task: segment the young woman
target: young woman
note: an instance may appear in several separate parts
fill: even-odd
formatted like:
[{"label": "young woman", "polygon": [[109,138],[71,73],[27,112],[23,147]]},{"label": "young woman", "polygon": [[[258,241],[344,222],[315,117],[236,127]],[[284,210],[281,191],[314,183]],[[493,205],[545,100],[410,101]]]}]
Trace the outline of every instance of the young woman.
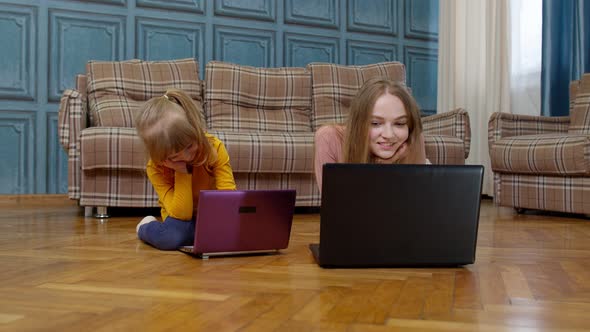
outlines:
[{"label": "young woman", "polygon": [[421,164],[430,163],[426,160],[420,112],[416,102],[404,86],[387,78],[376,78],[367,81],[358,92],[352,102],[346,125],[325,125],[318,129],[315,135],[315,175],[321,192],[322,178],[322,168],[325,163],[388,163]]},{"label": "young woman", "polygon": [[177,89],[169,89],[163,96],[150,99],[141,108],[136,121],[137,131],[145,146],[150,158],[147,164],[147,175],[158,195],[161,211],[162,223],[152,216],[145,217],[137,226],[136,230],[139,238],[150,245],[163,250],[173,250],[181,246],[193,244],[195,223],[193,218],[198,201],[200,190],[211,189],[219,189],[236,190],[235,183],[226,148],[219,139],[205,132],[201,111],[187,94]]}]

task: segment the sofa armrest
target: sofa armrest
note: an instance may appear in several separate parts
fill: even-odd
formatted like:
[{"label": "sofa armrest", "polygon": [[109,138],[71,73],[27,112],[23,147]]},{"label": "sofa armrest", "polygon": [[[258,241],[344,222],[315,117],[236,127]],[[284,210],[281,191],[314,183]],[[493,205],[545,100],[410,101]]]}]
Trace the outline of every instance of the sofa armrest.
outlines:
[{"label": "sofa armrest", "polygon": [[87,118],[86,101],[83,94],[77,90],[71,89],[66,89],[61,97],[58,116],[58,127],[59,139],[62,146],[66,151],[68,156],[68,194],[71,199],[80,199],[80,188],[81,178],[80,159],[81,155],[80,146],[80,139],[81,131],[86,128],[88,123]]},{"label": "sofa armrest", "polygon": [[502,138],[516,136],[555,133],[567,133],[570,122],[569,116],[555,117],[542,116],[522,115],[500,112],[494,112],[491,116],[488,122],[488,143],[490,147],[496,141]]},{"label": "sofa armrest", "polygon": [[422,118],[423,129],[424,135],[435,135],[450,136],[459,138],[464,143],[465,159],[469,154],[471,136],[469,114],[463,109],[459,108],[454,110],[425,117]]},{"label": "sofa armrest", "polygon": [[81,130],[87,127],[87,114],[85,104],[82,95],[79,91],[72,89],[67,89],[64,92],[60,100],[58,119],[58,125],[59,139],[62,146],[66,151],[75,148],[76,142],[80,135]]}]

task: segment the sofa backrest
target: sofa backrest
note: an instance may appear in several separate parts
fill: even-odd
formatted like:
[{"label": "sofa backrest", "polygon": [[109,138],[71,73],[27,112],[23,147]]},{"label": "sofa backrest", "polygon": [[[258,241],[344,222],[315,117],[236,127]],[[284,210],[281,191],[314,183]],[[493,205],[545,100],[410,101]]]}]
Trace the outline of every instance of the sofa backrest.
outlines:
[{"label": "sofa backrest", "polygon": [[311,88],[310,75],[305,68],[294,67],[276,68],[263,68],[239,65],[225,62],[211,61],[206,65],[205,77],[204,110],[208,128],[212,130],[218,130],[248,132],[311,132]]},{"label": "sofa backrest", "polygon": [[202,83],[199,79],[198,63],[194,58],[167,61],[144,61],[136,59],[118,62],[96,61],[89,61],[86,66],[87,72],[87,87],[88,109],[91,126],[126,127],[133,127],[136,113],[139,107],[144,102],[155,96],[161,96],[170,88],[177,88],[185,91],[200,105],[202,101]]},{"label": "sofa backrest", "polygon": [[579,81],[573,83],[571,88],[570,98],[575,97],[573,101],[573,108],[570,108],[570,126],[568,131],[569,133],[590,134],[590,73],[584,73]]},{"label": "sofa backrest", "polygon": [[314,131],[318,129],[321,125],[335,123],[343,123],[349,111],[352,99],[365,81],[375,77],[386,77],[404,84],[406,83],[406,77],[405,66],[399,62],[383,62],[381,63],[359,66],[349,66],[326,63],[311,63],[307,67],[311,73],[312,79],[312,116],[311,123]]}]

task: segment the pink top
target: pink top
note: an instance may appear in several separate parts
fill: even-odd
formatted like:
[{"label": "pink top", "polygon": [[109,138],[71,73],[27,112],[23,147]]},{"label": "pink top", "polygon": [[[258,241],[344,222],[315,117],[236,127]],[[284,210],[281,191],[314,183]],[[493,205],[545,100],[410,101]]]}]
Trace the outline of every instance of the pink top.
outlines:
[{"label": "pink top", "polygon": [[344,140],[344,126],[338,125],[327,125],[321,127],[316,131],[314,140],[315,144],[315,149],[314,170],[317,184],[318,184],[320,192],[322,188],[322,168],[325,163],[337,163],[343,161],[343,153],[342,148]]},{"label": "pink top", "polygon": [[[341,125],[326,125],[319,128],[315,134],[315,149],[314,170],[318,187],[321,193],[322,187],[322,168],[325,163],[338,163],[343,162],[343,148],[345,127]],[[409,164],[419,164],[421,163],[430,164],[430,162],[425,156],[424,140],[422,134],[420,143],[415,145],[417,149],[411,149],[407,157],[405,157],[402,163]]]}]

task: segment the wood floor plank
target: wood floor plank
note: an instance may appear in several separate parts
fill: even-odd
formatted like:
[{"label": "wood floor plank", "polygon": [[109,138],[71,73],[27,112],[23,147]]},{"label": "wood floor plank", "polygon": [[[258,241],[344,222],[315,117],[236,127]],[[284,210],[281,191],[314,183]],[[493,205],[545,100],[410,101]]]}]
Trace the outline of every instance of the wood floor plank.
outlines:
[{"label": "wood floor plank", "polygon": [[485,199],[482,203],[475,264],[454,268],[406,268],[322,269],[315,262],[307,246],[319,240],[319,214],[295,214],[289,248],[276,255],[214,258],[203,260],[175,251],[159,251],[139,241],[134,227],[144,213],[140,209],[137,216],[114,214],[107,222],[84,217],[81,210],[64,197],[11,197],[4,200],[0,197],[0,267],[0,331],[175,331],[179,330],[230,331],[431,331],[581,331],[590,329],[590,227],[587,219],[545,214],[516,215],[512,209],[500,208]]}]

